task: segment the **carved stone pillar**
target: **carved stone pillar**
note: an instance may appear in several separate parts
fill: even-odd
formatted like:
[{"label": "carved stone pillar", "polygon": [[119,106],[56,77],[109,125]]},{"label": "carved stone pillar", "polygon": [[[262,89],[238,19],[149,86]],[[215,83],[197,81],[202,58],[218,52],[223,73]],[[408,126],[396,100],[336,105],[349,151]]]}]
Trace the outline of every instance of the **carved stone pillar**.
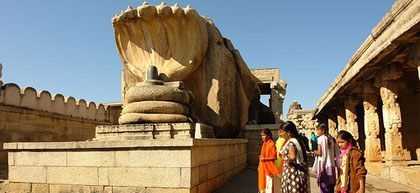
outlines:
[{"label": "carved stone pillar", "polygon": [[403,156],[402,139],[402,135],[400,131],[401,125],[402,123],[400,107],[397,101],[398,93],[397,81],[386,81],[382,82],[383,86],[380,89],[380,93],[383,104],[382,111],[383,109],[383,116],[385,131],[386,158],[387,163],[390,162],[389,165],[395,165],[394,162],[405,161]]},{"label": "carved stone pillar", "polygon": [[400,131],[402,124],[402,120],[400,106],[397,101],[398,95],[398,84],[397,80],[402,76],[403,72],[399,69],[397,65],[392,65],[385,69],[379,74],[376,81],[380,88],[380,94],[383,105],[382,107],[385,132],[385,140],[386,154],[385,156],[387,165],[406,165],[404,157],[404,151],[402,145],[402,135]]},{"label": "carved stone pillar", "polygon": [[346,127],[346,119],[344,107],[345,106],[339,105],[337,107],[337,119],[338,127],[338,131],[343,130],[347,130]]},{"label": "carved stone pillar", "polygon": [[363,96],[364,118],[364,126],[366,138],[365,143],[366,148],[365,153],[366,160],[369,162],[377,162],[382,161],[381,152],[381,147],[380,140],[378,136],[380,131],[379,118],[377,112],[377,107],[378,103],[377,99],[378,93],[377,89],[373,87],[372,83],[366,83],[363,88]]},{"label": "carved stone pillar", "polygon": [[357,118],[356,108],[357,102],[352,97],[348,97],[345,101],[345,109],[346,121],[346,125],[347,131],[351,133],[356,141],[359,139],[358,129]]},{"label": "carved stone pillar", "polygon": [[270,86],[271,90],[271,93],[269,101],[270,103],[270,107],[272,110],[273,111],[276,123],[280,123],[283,122],[284,118],[283,117],[283,104],[285,97],[285,90],[275,84],[277,86],[273,86],[273,82]]},{"label": "carved stone pillar", "polygon": [[335,115],[330,114],[328,117],[328,123],[329,133],[334,137],[338,136],[337,135],[337,116]]}]

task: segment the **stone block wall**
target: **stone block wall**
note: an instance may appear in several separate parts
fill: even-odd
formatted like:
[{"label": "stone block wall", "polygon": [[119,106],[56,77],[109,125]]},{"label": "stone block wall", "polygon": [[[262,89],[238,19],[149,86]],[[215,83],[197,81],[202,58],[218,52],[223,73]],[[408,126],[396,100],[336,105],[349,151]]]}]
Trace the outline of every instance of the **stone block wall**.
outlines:
[{"label": "stone block wall", "polygon": [[94,138],[95,134],[95,129],[96,125],[109,124],[109,111],[101,104],[98,105],[92,102],[88,103],[84,99],[77,100],[72,97],[65,97],[59,94],[52,95],[47,91],[37,91],[32,88],[21,88],[15,84],[4,84],[0,90],[0,127],[1,131],[0,140],[0,173],[4,173],[5,168],[7,168],[7,152],[3,150],[2,145],[6,142],[36,142],[59,141],[81,141]]},{"label": "stone block wall", "polygon": [[246,125],[244,129],[242,130],[240,134],[240,138],[248,139],[247,150],[248,164],[251,166],[257,166],[259,163],[259,156],[261,152],[261,148],[263,143],[261,136],[261,133],[264,128],[266,128],[270,129],[273,135],[273,140],[275,143],[278,138],[278,134],[277,130],[280,126],[282,124],[264,124],[262,125]]},{"label": "stone block wall", "polygon": [[66,142],[32,143],[5,143],[5,148],[9,150],[9,190],[13,189],[28,190],[24,192],[77,192],[81,191],[96,192],[164,192],[207,193],[211,192],[245,168],[247,164],[246,144],[248,140],[194,139],[173,139],[169,140],[108,141]]}]

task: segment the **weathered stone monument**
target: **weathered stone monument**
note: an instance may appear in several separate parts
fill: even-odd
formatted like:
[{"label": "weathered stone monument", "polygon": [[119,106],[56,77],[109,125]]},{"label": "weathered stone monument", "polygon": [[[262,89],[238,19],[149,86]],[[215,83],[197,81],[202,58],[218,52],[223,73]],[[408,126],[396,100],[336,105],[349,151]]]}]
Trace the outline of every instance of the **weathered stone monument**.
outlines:
[{"label": "weathered stone monument", "polygon": [[217,137],[236,137],[239,132],[245,125],[248,120],[248,114],[249,106],[253,103],[259,103],[260,90],[245,62],[229,40],[224,38],[211,20],[198,14],[195,10],[190,7],[182,8],[176,4],[172,6],[168,6],[163,3],[158,6],[152,6],[145,3],[135,9],[130,7],[112,19],[118,49],[122,61],[124,65],[122,75],[122,96],[124,106],[129,102],[129,89],[133,87],[138,83],[144,81],[147,67],[151,65],[156,66],[159,72],[159,79],[165,81],[183,81],[185,89],[191,91],[194,96],[194,101],[191,106],[194,116],[198,122],[213,126]]}]

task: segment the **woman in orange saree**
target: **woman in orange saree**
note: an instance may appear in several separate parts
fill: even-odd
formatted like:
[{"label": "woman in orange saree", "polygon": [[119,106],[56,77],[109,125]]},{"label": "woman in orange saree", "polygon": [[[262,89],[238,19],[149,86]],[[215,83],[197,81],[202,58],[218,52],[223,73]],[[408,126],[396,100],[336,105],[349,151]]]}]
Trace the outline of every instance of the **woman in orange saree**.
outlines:
[{"label": "woman in orange saree", "polygon": [[279,174],[279,170],[275,164],[275,160],[277,159],[276,150],[275,144],[272,139],[272,134],[270,130],[266,128],[261,133],[261,137],[263,141],[263,145],[262,145],[258,170],[258,186],[259,192],[264,193],[273,193],[274,188],[273,179],[274,175],[275,175]]}]

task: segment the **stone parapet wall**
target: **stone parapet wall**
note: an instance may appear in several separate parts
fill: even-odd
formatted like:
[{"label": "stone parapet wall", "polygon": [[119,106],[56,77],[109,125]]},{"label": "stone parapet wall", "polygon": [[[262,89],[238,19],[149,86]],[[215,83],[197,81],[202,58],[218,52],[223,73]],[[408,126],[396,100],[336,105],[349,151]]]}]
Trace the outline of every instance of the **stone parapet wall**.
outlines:
[{"label": "stone parapet wall", "polygon": [[[28,109],[9,106],[4,106],[0,105],[0,127],[2,130],[1,134],[0,145],[6,142],[33,141],[81,141],[94,138],[95,134],[95,127],[99,124],[106,124],[106,122],[101,122],[85,119],[77,118]],[[2,145],[0,148],[0,169],[5,169],[7,166],[7,152],[3,150]]]},{"label": "stone parapet wall", "polygon": [[275,143],[278,138],[278,133],[277,131],[281,124],[264,124],[260,125],[246,125],[244,129],[243,128],[240,134],[240,137],[248,140],[247,149],[248,165],[253,166],[255,166],[259,164],[259,156],[261,152],[261,148],[263,143],[261,136],[261,133],[264,128],[266,128],[270,129],[273,135],[273,140]]},{"label": "stone parapet wall", "polygon": [[21,88],[17,85],[13,83],[8,83],[1,87],[0,100],[0,105],[4,105],[18,107],[28,109],[36,110],[45,112],[79,118],[99,121],[104,122],[110,121],[107,115],[107,111],[103,104],[96,104],[93,102],[87,102],[83,99],[76,99],[72,97],[65,97],[60,94],[56,94],[52,95],[47,91],[37,91],[31,87]]},{"label": "stone parapet wall", "polygon": [[0,141],[0,173],[4,173],[7,166],[7,152],[3,150],[2,144],[8,142],[36,142],[59,141],[81,141],[91,139],[95,137],[95,127],[98,125],[104,125],[109,124],[108,112],[102,104],[97,105],[91,102],[88,106],[85,100],[77,100],[72,97],[65,98],[61,94],[52,95],[47,91],[38,92],[34,89],[29,87],[22,89],[15,84],[6,84],[1,87],[0,92],[0,128],[2,131]]},{"label": "stone parapet wall", "polygon": [[198,139],[173,139],[169,140],[142,140],[108,141],[66,142],[32,143],[8,143],[3,146],[9,151],[9,189],[27,189],[27,192],[34,192],[37,187],[50,192],[77,192],[81,190],[100,192],[179,192],[206,193],[211,192],[226,182],[233,176],[245,168],[247,164],[246,144],[248,140]]}]

